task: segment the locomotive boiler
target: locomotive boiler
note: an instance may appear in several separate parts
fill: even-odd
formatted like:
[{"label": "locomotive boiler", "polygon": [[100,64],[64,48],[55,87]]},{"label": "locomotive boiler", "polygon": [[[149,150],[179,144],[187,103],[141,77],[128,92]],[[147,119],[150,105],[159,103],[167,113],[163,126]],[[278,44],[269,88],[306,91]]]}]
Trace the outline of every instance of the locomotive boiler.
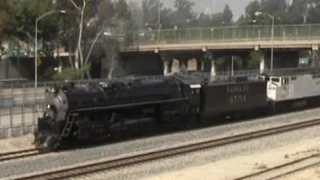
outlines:
[{"label": "locomotive boiler", "polygon": [[192,97],[193,92],[190,86],[175,78],[171,77],[162,77],[157,79],[153,78],[138,78],[131,80],[124,80],[120,81],[91,83],[86,85],[77,86],[71,83],[66,86],[56,86],[48,90],[45,102],[46,108],[42,117],[38,119],[38,129],[35,133],[35,143],[37,148],[47,148],[54,149],[59,147],[63,141],[96,137],[103,136],[110,136],[114,133],[125,130],[130,123],[136,119],[141,118],[152,118],[158,123],[163,123],[173,117],[187,115],[193,100]]}]

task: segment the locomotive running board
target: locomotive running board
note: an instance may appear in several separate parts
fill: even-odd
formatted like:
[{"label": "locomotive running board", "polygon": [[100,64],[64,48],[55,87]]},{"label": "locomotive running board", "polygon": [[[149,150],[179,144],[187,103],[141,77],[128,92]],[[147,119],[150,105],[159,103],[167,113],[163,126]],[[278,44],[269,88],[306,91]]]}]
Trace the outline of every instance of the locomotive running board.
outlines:
[{"label": "locomotive running board", "polygon": [[91,108],[84,108],[73,110],[77,112],[86,111],[103,110],[115,109],[120,108],[122,108],[134,106],[139,106],[155,104],[169,103],[174,102],[178,102],[187,101],[190,99],[186,98],[181,98],[177,99],[165,100],[157,101],[143,102],[139,103],[135,103],[120,105],[115,105],[99,107]]}]

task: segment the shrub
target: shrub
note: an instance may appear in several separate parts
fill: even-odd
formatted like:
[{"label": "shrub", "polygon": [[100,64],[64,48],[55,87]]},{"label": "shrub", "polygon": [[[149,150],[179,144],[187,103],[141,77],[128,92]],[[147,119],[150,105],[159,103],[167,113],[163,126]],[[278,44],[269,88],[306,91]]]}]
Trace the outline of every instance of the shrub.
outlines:
[{"label": "shrub", "polygon": [[85,76],[86,72],[88,72],[90,68],[90,64],[79,69],[73,68],[67,68],[62,70],[62,72],[58,73],[58,72],[53,75],[53,80],[57,81],[72,80],[77,80],[81,79]]}]

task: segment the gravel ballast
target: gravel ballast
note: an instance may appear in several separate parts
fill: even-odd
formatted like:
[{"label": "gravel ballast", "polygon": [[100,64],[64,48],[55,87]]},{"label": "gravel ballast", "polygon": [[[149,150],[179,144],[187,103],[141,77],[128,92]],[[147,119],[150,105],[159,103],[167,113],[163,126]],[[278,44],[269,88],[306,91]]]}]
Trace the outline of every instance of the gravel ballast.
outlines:
[{"label": "gravel ballast", "polygon": [[[268,118],[258,119],[253,121],[208,128],[205,129],[159,136],[114,144],[85,149],[81,149],[60,153],[41,156],[18,161],[7,162],[0,164],[0,179],[12,175],[24,174],[34,172],[54,169],[59,167],[72,165],[88,161],[99,160],[103,158],[114,158],[139,152],[168,147],[173,145],[184,144],[212,138],[217,138],[254,131],[273,127],[291,123],[299,122],[310,119],[320,117],[320,109],[307,110],[309,111],[291,113]],[[211,153],[202,153],[201,157],[192,155],[184,161],[170,162],[154,172],[161,172],[167,169],[182,167],[185,165],[205,163],[205,159],[213,161],[233,155],[241,153],[250,153],[251,151],[264,149],[269,146],[282,145],[305,138],[310,138],[319,135],[320,127],[315,127],[307,130],[303,130],[290,133],[286,135],[280,135],[275,138],[271,138],[270,142],[263,143],[260,139],[247,144],[243,143],[236,144],[237,148],[231,147],[236,145],[225,146],[208,151]],[[131,168],[128,168],[128,172],[122,174],[116,171],[108,173],[109,178],[116,179],[134,179],[139,178],[148,171],[148,166],[153,167],[153,165],[149,165],[144,168],[141,167],[130,171]],[[123,174],[128,174],[124,178]],[[209,155],[207,158],[205,154]],[[136,175],[129,175],[131,174],[138,174]]]},{"label": "gravel ballast", "polygon": [[[249,155],[289,145],[301,141],[319,137],[320,133],[320,126],[318,127],[314,127],[283,134],[271,136],[249,141],[206,150],[192,153],[172,158],[165,159],[143,164],[120,169],[121,170],[116,170],[103,172],[92,175],[79,178],[72,178],[79,180],[108,180],[106,179],[128,180],[143,179],[148,180],[148,177],[155,177],[158,175],[172,172],[187,168],[192,171],[192,167],[196,167],[226,159]],[[224,170],[232,175],[233,172],[232,167],[231,163],[229,171],[224,169]],[[204,177],[199,175],[199,179],[214,179],[214,177]],[[261,160],[257,158],[255,162],[261,164]],[[282,158],[285,158],[285,151],[284,154]],[[227,168],[226,166],[221,168]],[[179,176],[179,173],[175,174]],[[161,179],[160,177],[155,179]]]}]

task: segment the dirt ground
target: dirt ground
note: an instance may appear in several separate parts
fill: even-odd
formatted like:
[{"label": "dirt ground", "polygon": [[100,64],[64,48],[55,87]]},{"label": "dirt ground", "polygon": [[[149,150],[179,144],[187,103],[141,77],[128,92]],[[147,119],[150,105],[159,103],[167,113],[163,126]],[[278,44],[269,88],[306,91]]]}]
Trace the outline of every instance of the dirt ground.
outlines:
[{"label": "dirt ground", "polygon": [[[284,147],[246,156],[241,156],[229,159],[219,161],[214,163],[202,165],[203,166],[189,168],[158,175],[151,177],[146,178],[143,180],[166,180],[170,179],[181,180],[193,180],[197,179],[206,180],[229,180],[247,175],[256,172],[269,168],[283,164],[283,163],[293,161],[309,155],[314,154],[320,150],[320,138],[317,138],[304,141],[298,142],[294,144]],[[311,180],[320,179],[320,166],[319,166],[291,175],[281,179],[282,180]]]},{"label": "dirt ground", "polygon": [[279,180],[315,180],[320,179],[320,165],[315,167],[314,167],[298,172],[287,176],[282,178],[276,179]]},{"label": "dirt ground", "polygon": [[30,134],[23,136],[14,138],[2,139],[0,141],[0,153],[7,152],[8,152],[25,149],[31,148],[35,147],[32,144],[34,138],[32,134]]}]

